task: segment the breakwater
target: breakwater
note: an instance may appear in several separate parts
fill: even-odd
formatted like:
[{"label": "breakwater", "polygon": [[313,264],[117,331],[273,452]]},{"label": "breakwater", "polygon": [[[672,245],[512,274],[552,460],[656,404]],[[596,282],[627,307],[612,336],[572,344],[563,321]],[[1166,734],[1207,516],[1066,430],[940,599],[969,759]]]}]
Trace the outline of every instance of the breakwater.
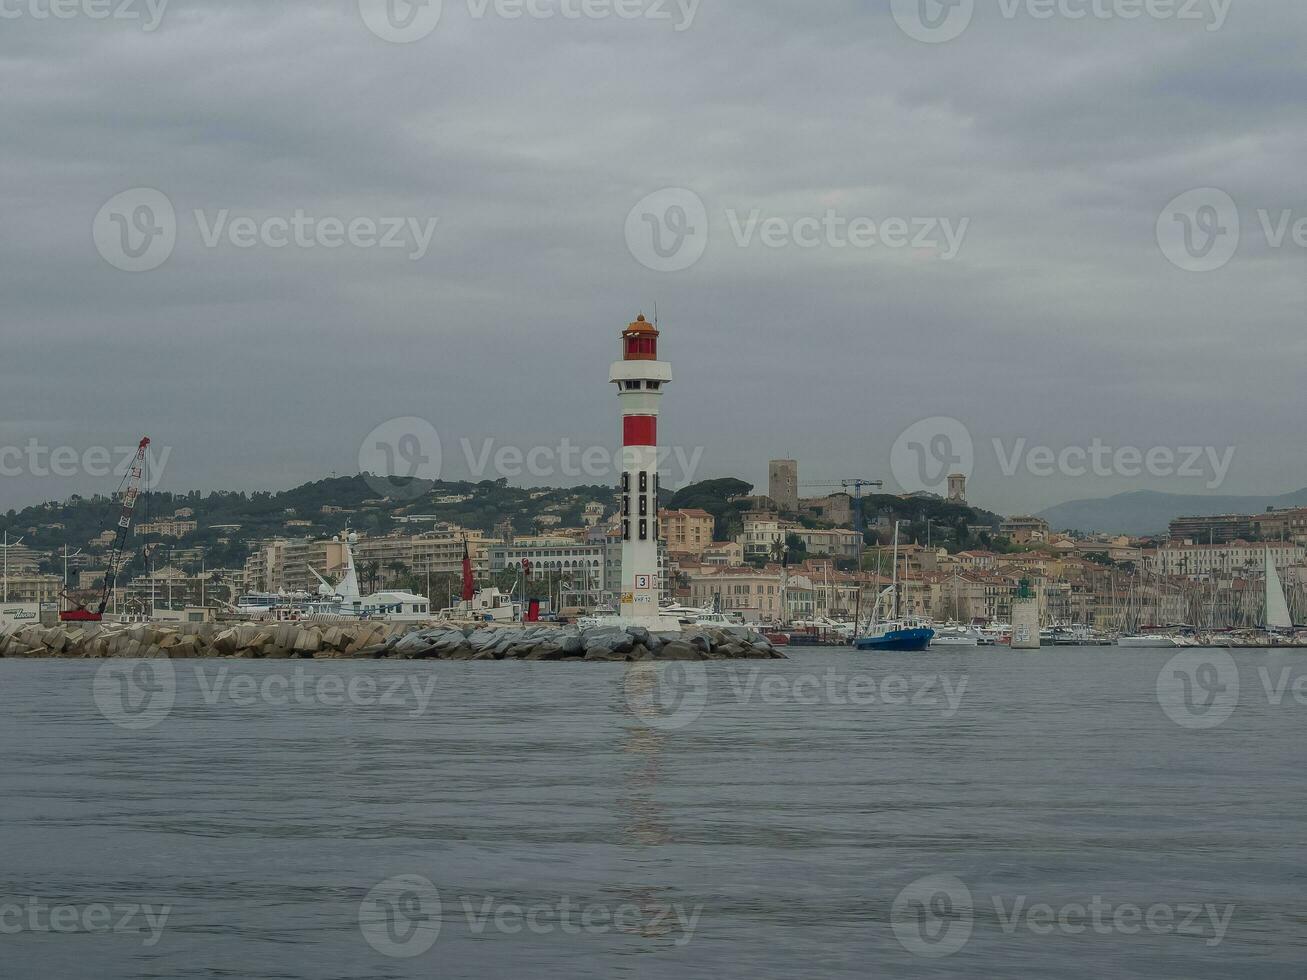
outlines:
[{"label": "breakwater", "polygon": [[219,624],[65,624],[49,627],[31,625],[0,631],[0,658],[127,658],[364,659],[507,660],[587,662],[678,661],[745,659],[785,659],[764,636],[745,629],[690,628],[680,634],[654,634],[637,627],[606,626],[587,629],[551,626],[440,625],[422,628],[409,624],[368,623],[251,623],[226,626]]}]

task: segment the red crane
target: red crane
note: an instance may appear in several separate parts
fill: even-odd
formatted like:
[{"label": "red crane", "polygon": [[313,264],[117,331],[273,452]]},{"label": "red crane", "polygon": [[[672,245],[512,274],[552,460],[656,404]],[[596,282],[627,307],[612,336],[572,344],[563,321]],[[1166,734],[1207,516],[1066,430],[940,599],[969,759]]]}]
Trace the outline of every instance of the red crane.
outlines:
[{"label": "red crane", "polygon": [[137,452],[119,488],[121,507],[115,539],[106,568],[102,593],[96,610],[92,611],[82,604],[75,604],[75,608],[60,613],[60,620],[66,622],[101,622],[115,588],[117,575],[124,560],[123,554],[130,532],[134,510],[141,491],[150,439],[146,437],[140,441]]}]

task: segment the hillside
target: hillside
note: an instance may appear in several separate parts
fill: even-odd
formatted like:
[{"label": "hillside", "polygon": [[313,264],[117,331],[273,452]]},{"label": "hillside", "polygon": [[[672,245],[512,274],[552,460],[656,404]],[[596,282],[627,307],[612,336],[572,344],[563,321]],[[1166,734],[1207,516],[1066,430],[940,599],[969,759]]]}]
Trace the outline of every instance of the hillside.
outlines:
[{"label": "hillside", "polygon": [[[179,539],[166,538],[166,545],[180,549],[203,548],[208,567],[237,567],[247,558],[252,541],[272,537],[319,537],[339,533],[346,525],[373,536],[404,528],[414,534],[431,527],[431,523],[407,523],[412,515],[421,515],[490,533],[501,520],[511,520],[516,533],[533,534],[537,518],[554,514],[564,526],[580,526],[583,507],[593,500],[614,507],[614,490],[604,486],[538,489],[509,487],[506,480],[428,484],[406,488],[400,499],[391,499],[378,492],[385,482],[361,475],[316,481],[282,492],[154,493],[142,496],[135,516],[139,523],[173,516],[178,510],[190,510],[199,528]],[[0,535],[6,530],[36,552],[52,556],[66,545],[85,549],[93,566],[102,549],[90,544],[103,530],[115,527],[120,505],[109,497],[73,498],[12,511],[0,517]]]},{"label": "hillside", "polygon": [[1117,532],[1135,535],[1142,535],[1166,532],[1170,521],[1182,516],[1207,516],[1230,513],[1251,514],[1264,512],[1269,508],[1280,509],[1307,505],[1307,488],[1293,493],[1277,496],[1223,496],[1171,494],[1152,491],[1136,491],[1098,499],[1075,500],[1049,508],[1036,515],[1048,521],[1054,530],[1075,530],[1087,532]]}]

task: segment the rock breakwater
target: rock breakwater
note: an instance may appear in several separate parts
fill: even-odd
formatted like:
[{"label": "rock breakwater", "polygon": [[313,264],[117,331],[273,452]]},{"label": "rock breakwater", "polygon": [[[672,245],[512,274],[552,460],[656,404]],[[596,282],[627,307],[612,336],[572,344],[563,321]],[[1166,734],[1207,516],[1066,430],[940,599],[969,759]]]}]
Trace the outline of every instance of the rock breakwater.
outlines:
[{"label": "rock breakwater", "polygon": [[785,659],[764,636],[746,629],[692,628],[680,634],[654,634],[642,628],[609,626],[586,629],[546,626],[464,627],[448,624],[426,628],[367,622],[343,624],[284,623],[198,624],[85,624],[45,627],[30,625],[0,631],[0,658],[103,658],[388,659],[471,661],[506,660],[585,662],[688,661],[743,659]]}]

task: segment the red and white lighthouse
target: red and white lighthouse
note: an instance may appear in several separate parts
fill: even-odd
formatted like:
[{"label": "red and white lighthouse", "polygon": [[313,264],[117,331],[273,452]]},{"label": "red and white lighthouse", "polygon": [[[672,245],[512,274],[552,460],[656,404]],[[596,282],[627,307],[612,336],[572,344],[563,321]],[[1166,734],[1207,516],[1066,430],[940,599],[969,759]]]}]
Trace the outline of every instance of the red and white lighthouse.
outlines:
[{"label": "red and white lighthouse", "polygon": [[641,315],[621,333],[622,359],[611,365],[610,382],[617,385],[623,419],[623,459],[620,490],[620,517],[622,533],[622,566],[620,616],[630,624],[659,629],[660,580],[658,556],[658,513],[657,424],[663,387],[672,381],[671,365],[658,359],[657,347],[659,331]]}]

